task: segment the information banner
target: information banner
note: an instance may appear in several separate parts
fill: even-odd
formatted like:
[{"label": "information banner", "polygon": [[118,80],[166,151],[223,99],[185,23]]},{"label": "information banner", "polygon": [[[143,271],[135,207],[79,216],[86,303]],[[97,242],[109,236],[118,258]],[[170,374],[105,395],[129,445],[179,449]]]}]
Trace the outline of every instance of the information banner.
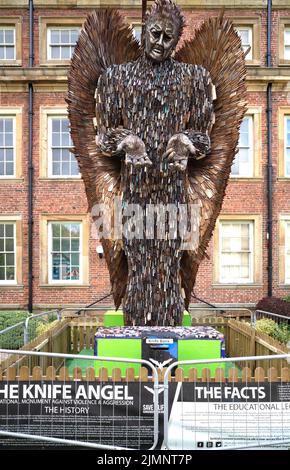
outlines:
[{"label": "information banner", "polygon": [[[30,434],[36,438],[27,440],[14,437],[0,437],[0,449],[57,447],[62,448],[61,444],[40,441],[36,436],[42,436],[82,441],[106,445],[145,450],[153,446],[154,438],[154,419],[153,383],[117,382],[113,383],[78,381],[57,382],[43,381],[2,381],[0,385],[0,430]],[[159,438],[157,449],[169,447],[173,450],[215,449],[220,448],[259,445],[266,441],[290,440],[290,383],[201,383],[186,383],[169,383],[169,415],[168,446],[164,443],[163,422],[163,386],[159,387]],[[284,449],[290,447],[288,443],[279,446]]]},{"label": "information banner", "polygon": [[[55,382],[42,382],[2,381],[0,385],[0,427],[2,431],[16,432],[56,438],[75,440],[138,449],[149,449],[154,443],[153,403],[153,384],[148,384],[129,382],[121,382],[107,383],[81,381]],[[0,436],[0,448],[10,448],[22,446],[28,448],[51,446],[61,444],[46,443],[39,440],[26,440]]]},{"label": "information banner", "polygon": [[[267,441],[290,440],[290,383],[228,383],[178,383],[170,413],[168,435],[168,448],[173,449],[212,449],[241,446],[259,445]],[[290,448],[290,443],[286,444],[281,443],[280,448]]]}]

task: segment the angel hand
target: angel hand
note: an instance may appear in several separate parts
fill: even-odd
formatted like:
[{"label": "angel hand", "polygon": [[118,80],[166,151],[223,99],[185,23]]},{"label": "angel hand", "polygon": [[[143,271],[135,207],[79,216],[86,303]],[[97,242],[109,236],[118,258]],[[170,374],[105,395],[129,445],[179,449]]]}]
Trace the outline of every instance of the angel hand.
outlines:
[{"label": "angel hand", "polygon": [[190,154],[195,155],[196,149],[188,137],[184,134],[180,133],[181,134],[176,134],[171,137],[167,145],[166,151],[163,155],[163,158],[166,158],[169,163],[169,168],[173,170],[185,171],[187,167],[188,158]]},{"label": "angel hand", "polygon": [[145,146],[142,140],[138,136],[134,135],[130,135],[125,137],[117,147],[117,151],[125,151],[125,165],[133,165],[134,167],[138,167],[151,166],[152,163],[148,156],[146,152]]}]

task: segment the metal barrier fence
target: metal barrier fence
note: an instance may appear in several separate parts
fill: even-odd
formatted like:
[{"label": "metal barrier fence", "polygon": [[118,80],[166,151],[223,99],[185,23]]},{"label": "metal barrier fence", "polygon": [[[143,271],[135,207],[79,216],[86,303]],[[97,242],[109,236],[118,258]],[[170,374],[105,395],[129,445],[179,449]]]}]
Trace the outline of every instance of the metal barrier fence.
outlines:
[{"label": "metal barrier fence", "polygon": [[60,321],[64,316],[68,317],[71,311],[71,318],[76,318],[76,312],[95,312],[100,321],[100,326],[102,323],[103,314],[102,312],[106,307],[69,307],[61,309],[54,309],[36,314],[31,314],[24,320],[1,330],[0,331],[0,348],[9,349],[15,349],[23,347],[45,331],[46,327],[50,325],[53,321]]},{"label": "metal barrier fence", "polygon": [[[102,319],[104,307],[68,307],[61,309],[55,309],[39,313],[30,315],[24,320],[8,327],[0,331],[0,348],[7,349],[16,349],[24,346],[41,334],[50,323],[55,320],[61,320],[63,316],[69,316],[69,312],[71,312],[71,317],[74,318],[77,312],[96,312],[96,317],[100,317],[100,326],[102,323]],[[237,313],[242,311],[246,312],[250,317],[254,314],[249,309],[245,308],[225,307],[227,308],[220,307],[214,308],[207,308],[199,307],[197,308],[190,308],[191,312],[203,311],[207,311],[212,315],[214,311],[220,311],[224,312],[228,311]]]},{"label": "metal barrier fence", "polygon": [[87,307],[83,307],[79,306],[81,307],[65,307],[61,309],[61,313],[62,315],[66,312],[71,312],[75,315],[74,316],[80,312],[96,312],[96,316],[101,315],[103,314],[101,313],[107,310],[113,310],[116,308],[113,306],[103,306]]},{"label": "metal barrier fence", "polygon": [[210,307],[212,308],[206,307],[194,307],[190,306],[189,309],[191,313],[199,311],[205,311],[211,312],[209,316],[213,316],[214,312],[223,312],[221,313],[230,312],[236,312],[234,313],[245,312],[249,318],[251,316],[253,312],[249,308],[243,307]]},{"label": "metal barrier fence", "polygon": [[[173,363],[165,371],[158,371],[149,361],[126,358],[117,358],[70,354],[45,353],[0,349],[0,360],[2,367],[0,373],[0,448],[36,448],[47,445],[85,447],[103,449],[153,449],[159,446],[166,449],[190,450],[195,449],[206,450],[290,447],[290,354],[181,361]],[[159,402],[164,390],[164,441],[159,433],[158,415],[163,409]],[[121,369],[125,363],[126,368],[125,375]],[[250,366],[254,360],[256,368]],[[152,378],[148,373],[148,367],[152,373]],[[164,384],[158,385],[163,378]]]},{"label": "metal barrier fence", "polygon": [[[150,362],[139,359],[117,358],[83,355],[60,354],[0,349],[0,356],[7,357],[7,368],[4,360],[0,361],[3,365],[0,374],[0,448],[38,448],[50,444],[58,445],[58,447],[77,446],[101,449],[127,450],[134,449],[155,449],[158,440],[159,387],[157,370]],[[128,366],[125,378],[121,376],[120,368],[112,366]],[[148,374],[148,370],[140,366],[146,366],[152,373],[152,379]]]},{"label": "metal barrier fence", "polygon": [[[290,317],[266,311],[261,310],[257,310],[251,314],[251,325],[254,329],[259,330],[262,326],[264,332],[265,332],[278,341],[283,344],[290,344]],[[260,320],[265,320],[264,322]]]},{"label": "metal barrier fence", "polygon": [[[214,312],[233,312],[238,313],[245,312],[248,317],[251,317],[252,311],[251,309],[244,307],[210,307],[212,308],[206,307],[198,307],[190,306],[189,309],[190,313],[193,313],[201,311],[204,312],[209,312],[210,316],[214,315]],[[115,309],[114,305],[109,305],[105,306],[85,307],[79,306],[81,307],[66,307],[60,310],[62,315],[66,312],[79,313],[77,312],[95,311],[98,315],[100,311],[111,310]]]},{"label": "metal barrier fence", "polygon": [[24,333],[25,321],[23,321],[7,327],[0,331],[0,347],[7,348],[7,349],[14,348],[16,349],[22,347],[24,344]]},{"label": "metal barrier fence", "polygon": [[24,331],[24,345],[28,343],[37,336],[41,334],[43,330],[43,326],[45,329],[51,322],[56,321],[60,321],[62,317],[60,310],[53,310],[42,312],[38,314],[34,314],[30,316],[25,320]]},{"label": "metal barrier fence", "polygon": [[[229,358],[223,359],[180,361],[174,363],[169,366],[164,376],[164,448],[172,450],[224,450],[260,448],[290,448],[290,368],[286,365],[290,363],[290,354],[282,355]],[[260,360],[269,360],[269,369],[257,367],[253,374],[249,365],[254,360],[258,365]],[[172,370],[177,367],[179,371],[175,384],[170,383]],[[191,370],[188,374],[188,379],[184,383],[184,373],[182,368],[191,366]],[[270,363],[274,360],[281,360],[281,368],[273,368]],[[202,370],[202,381],[197,369],[207,365],[207,368]],[[241,368],[236,365],[242,362],[246,366]],[[227,363],[232,367],[226,371]],[[214,372],[210,370],[214,363]]]},{"label": "metal barrier fence", "polygon": [[266,319],[270,319],[281,325],[282,324],[290,325],[290,317],[266,311],[261,310],[257,310],[251,313],[251,325],[256,328],[256,324],[257,320]]}]

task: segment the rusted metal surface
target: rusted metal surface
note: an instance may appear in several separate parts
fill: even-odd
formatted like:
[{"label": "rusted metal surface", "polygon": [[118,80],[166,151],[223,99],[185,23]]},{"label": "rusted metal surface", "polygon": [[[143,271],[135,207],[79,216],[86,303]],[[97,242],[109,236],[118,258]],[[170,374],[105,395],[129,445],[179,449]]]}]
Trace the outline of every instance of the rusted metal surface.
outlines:
[{"label": "rusted metal surface", "polygon": [[[115,196],[121,196],[123,204],[139,204],[144,214],[147,205],[174,204],[197,205],[200,209],[199,242],[195,250],[182,250],[179,236],[172,240],[152,238],[139,240],[104,238],[102,242],[111,280],[114,301],[117,309],[122,301],[127,324],[146,325],[180,325],[184,309],[188,307],[199,264],[206,254],[206,250],[221,208],[238,142],[240,124],[246,109],[245,62],[240,39],[230,22],[221,15],[205,22],[190,41],[186,41],[173,58],[154,63],[134,39],[131,31],[117,12],[110,10],[98,10],[88,16],[75,49],[69,76],[68,104],[74,150],[85,185],[90,210],[95,204],[106,203],[113,218]],[[185,172],[176,167],[172,169],[166,154],[171,136],[181,133],[190,139],[196,150],[195,155],[184,155]],[[116,147],[129,135],[141,138],[152,165],[144,165],[144,158],[140,166],[125,165],[125,153]],[[159,0],[156,5],[166,9],[171,2]],[[96,135],[101,136],[96,144]]]}]

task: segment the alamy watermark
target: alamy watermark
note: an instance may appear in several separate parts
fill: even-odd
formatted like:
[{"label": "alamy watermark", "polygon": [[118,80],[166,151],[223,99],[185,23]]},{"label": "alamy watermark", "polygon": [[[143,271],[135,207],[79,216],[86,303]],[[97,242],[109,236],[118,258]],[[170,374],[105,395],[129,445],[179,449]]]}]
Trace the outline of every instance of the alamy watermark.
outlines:
[{"label": "alamy watermark", "polygon": [[92,218],[94,222],[91,237],[98,240],[107,239],[117,240],[121,239],[129,241],[132,240],[180,240],[180,250],[197,250],[199,239],[200,215],[200,206],[196,204],[148,204],[144,205],[125,203],[121,197],[115,197],[113,205],[102,204],[104,203],[94,205],[91,212]]}]

